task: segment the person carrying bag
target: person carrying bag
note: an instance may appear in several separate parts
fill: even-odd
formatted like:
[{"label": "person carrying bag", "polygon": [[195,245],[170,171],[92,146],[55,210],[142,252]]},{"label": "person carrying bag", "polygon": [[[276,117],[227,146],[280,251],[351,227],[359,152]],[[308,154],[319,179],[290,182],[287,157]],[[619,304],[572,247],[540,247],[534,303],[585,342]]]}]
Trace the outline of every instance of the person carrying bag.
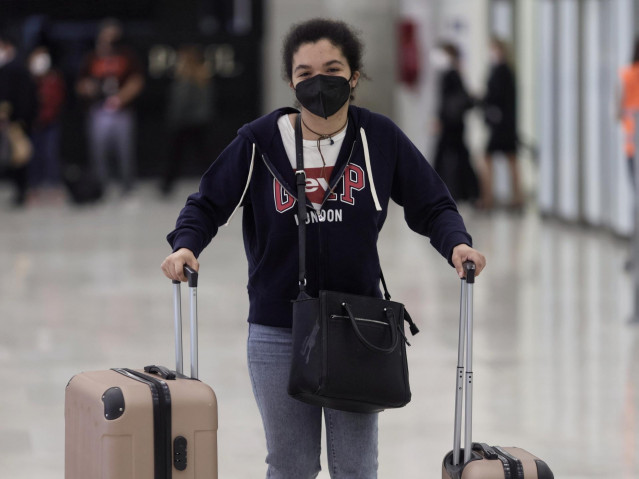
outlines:
[{"label": "person carrying bag", "polygon": [[0,169],[19,168],[27,164],[31,158],[33,150],[32,144],[22,125],[16,121],[10,121],[12,108],[8,102],[0,102]]},{"label": "person carrying bag", "polygon": [[[406,135],[387,117],[350,104],[362,73],[363,45],[351,27],[339,20],[313,19],[292,26],[285,37],[282,52],[283,70],[300,108],[282,107],[241,127],[238,134],[202,177],[199,192],[190,196],[168,238],[173,251],[161,265],[166,277],[184,282],[183,266],[199,269],[198,256],[226,223],[241,209],[245,251],[248,263],[248,295],[249,299],[247,355],[250,378],[265,432],[267,476],[272,479],[311,479],[319,474],[323,417],[326,424],[328,466],[331,478],[357,477],[376,479],[378,466],[378,413],[374,411],[403,405],[410,399],[405,359],[404,322],[408,317],[402,304],[382,299],[377,239],[385,221],[391,199],[403,207],[407,224],[415,231],[430,238],[431,243],[461,275],[463,260],[473,260],[481,272],[486,258],[471,247],[471,238],[445,185]],[[385,381],[377,391],[359,388],[366,383],[339,374],[341,369],[368,367],[372,363],[383,369]],[[332,380],[319,392],[332,394],[314,397],[313,375],[317,371]],[[295,122],[302,135],[303,167],[296,166]],[[339,356],[358,349],[365,353],[360,357]],[[300,372],[302,382],[291,381],[293,371]],[[339,386],[356,386],[345,393]],[[298,368],[308,360],[311,369]]]}]

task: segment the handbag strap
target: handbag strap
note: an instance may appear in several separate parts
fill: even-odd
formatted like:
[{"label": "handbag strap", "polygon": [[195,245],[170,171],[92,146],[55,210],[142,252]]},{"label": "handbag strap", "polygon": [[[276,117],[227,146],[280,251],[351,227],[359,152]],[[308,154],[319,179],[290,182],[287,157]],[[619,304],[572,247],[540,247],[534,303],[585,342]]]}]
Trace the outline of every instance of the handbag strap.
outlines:
[{"label": "handbag strap", "polygon": [[388,291],[384,276],[380,265],[380,277],[381,281],[384,291],[384,296],[387,301],[389,301],[391,300],[391,296]]},{"label": "handbag strap", "polygon": [[301,114],[298,113],[295,124],[296,165],[297,205],[298,203],[298,232],[299,254],[299,265],[298,282],[300,294],[305,291],[306,283],[306,221],[307,217],[305,185],[306,185],[306,175],[304,170],[303,149],[303,141],[301,127]]},{"label": "handbag strap", "polygon": [[[306,182],[306,176],[304,168],[303,149],[303,142],[301,122],[301,113],[297,115],[295,123],[296,168],[297,203],[298,205],[298,233],[299,255],[299,264],[298,283],[300,293],[305,292],[306,284],[306,222],[308,213],[306,207],[306,194],[305,190]],[[380,277],[383,287],[385,300],[390,300],[391,297],[388,291],[384,277],[380,266]]]}]

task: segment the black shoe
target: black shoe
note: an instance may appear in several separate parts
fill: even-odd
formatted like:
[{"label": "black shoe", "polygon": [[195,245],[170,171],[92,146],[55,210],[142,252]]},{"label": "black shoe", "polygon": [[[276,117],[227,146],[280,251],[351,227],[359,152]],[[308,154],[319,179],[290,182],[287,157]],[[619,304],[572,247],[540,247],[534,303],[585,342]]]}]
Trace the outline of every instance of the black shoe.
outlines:
[{"label": "black shoe", "polygon": [[166,196],[170,196],[173,191],[173,183],[165,182],[163,182],[160,186],[160,191],[162,195],[163,196],[168,197]]},{"label": "black shoe", "polygon": [[21,208],[25,206],[26,204],[26,193],[20,193],[15,195],[11,202],[12,207],[17,208]]}]

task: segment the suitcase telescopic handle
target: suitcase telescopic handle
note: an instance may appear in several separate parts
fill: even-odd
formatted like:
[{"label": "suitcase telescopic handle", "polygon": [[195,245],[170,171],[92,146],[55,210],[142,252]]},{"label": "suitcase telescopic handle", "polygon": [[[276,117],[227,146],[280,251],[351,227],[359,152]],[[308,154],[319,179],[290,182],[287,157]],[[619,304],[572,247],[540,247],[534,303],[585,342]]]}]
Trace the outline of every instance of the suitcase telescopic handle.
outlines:
[{"label": "suitcase telescopic handle", "polygon": [[[190,287],[197,287],[198,283],[198,272],[193,269],[189,266],[185,264],[184,267],[184,273],[187,278],[187,281]],[[173,285],[174,284],[180,284],[180,281],[176,280],[172,280]]]},{"label": "suitcase telescopic handle", "polygon": [[[184,267],[184,273],[187,278],[190,291],[190,344],[191,378],[198,379],[198,331],[197,298],[198,272],[186,265]],[[176,366],[176,372],[183,375],[183,350],[182,327],[181,288],[181,282],[173,279],[174,295],[174,316],[175,338]]]},{"label": "suitcase telescopic handle", "polygon": [[466,283],[469,284],[474,284],[475,280],[475,278],[476,266],[474,262],[470,261],[467,261],[463,263],[463,268],[465,272],[466,279]]},{"label": "suitcase telescopic handle", "polygon": [[474,262],[466,261],[463,265],[465,276],[461,281],[460,302],[459,336],[458,345],[458,359],[456,371],[456,384],[453,459],[453,465],[460,465],[462,417],[462,410],[465,406],[464,417],[465,421],[464,428],[464,463],[470,461],[472,454],[472,401],[473,383],[472,360],[473,325],[473,285],[475,281],[475,274],[476,268]]}]

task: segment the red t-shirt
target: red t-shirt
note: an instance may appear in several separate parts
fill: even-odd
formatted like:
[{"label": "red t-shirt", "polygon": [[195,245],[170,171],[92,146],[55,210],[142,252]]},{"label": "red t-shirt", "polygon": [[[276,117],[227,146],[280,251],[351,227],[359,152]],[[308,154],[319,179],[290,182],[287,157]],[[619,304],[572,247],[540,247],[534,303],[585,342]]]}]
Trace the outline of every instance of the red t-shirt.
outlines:
[{"label": "red t-shirt", "polygon": [[627,156],[634,156],[635,150],[634,140],[635,128],[635,120],[634,116],[639,110],[639,64],[635,63],[621,70],[620,74],[621,78],[623,91],[622,91],[623,125],[625,136],[625,151]]},{"label": "red t-shirt", "polygon": [[36,80],[38,97],[38,116],[36,122],[36,126],[45,126],[57,120],[62,111],[66,95],[66,89],[64,81],[59,72],[52,70]]},{"label": "red t-shirt", "polygon": [[89,77],[99,82],[99,96],[100,100],[118,93],[122,86],[131,75],[143,73],[139,60],[135,54],[131,49],[124,47],[119,47],[113,53],[106,55],[99,55],[92,53],[88,56],[84,66],[81,72],[81,77]]}]

